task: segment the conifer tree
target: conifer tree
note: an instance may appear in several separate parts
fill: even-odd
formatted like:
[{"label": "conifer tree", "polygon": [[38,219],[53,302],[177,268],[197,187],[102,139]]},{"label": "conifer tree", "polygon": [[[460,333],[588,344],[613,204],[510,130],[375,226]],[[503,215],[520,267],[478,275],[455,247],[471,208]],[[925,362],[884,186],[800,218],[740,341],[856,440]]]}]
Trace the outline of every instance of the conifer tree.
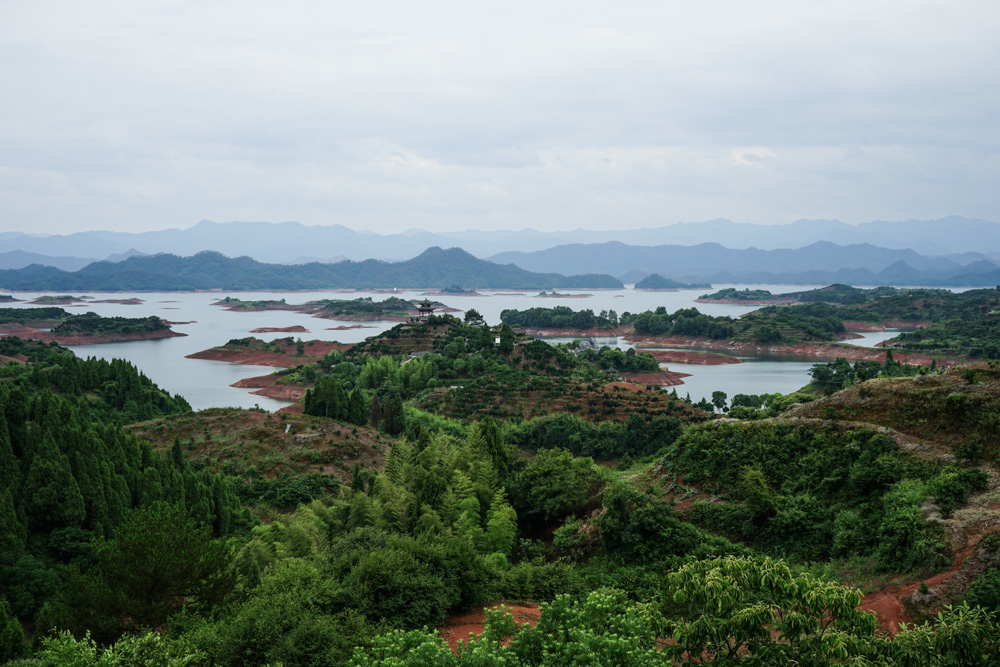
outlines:
[{"label": "conifer tree", "polygon": [[28,646],[21,625],[13,614],[6,599],[0,597],[0,664],[28,655]]},{"label": "conifer tree", "polygon": [[20,555],[24,548],[27,535],[25,527],[18,519],[13,502],[12,495],[9,489],[5,489],[0,494],[0,564],[8,565],[14,562]]},{"label": "conifer tree", "polygon": [[49,436],[44,436],[32,461],[30,470],[24,486],[25,509],[32,526],[43,529],[66,525],[75,525],[83,522],[86,516],[84,501],[78,485],[71,472],[69,461],[65,455],[61,453]]},{"label": "conifer tree", "polygon": [[506,555],[510,554],[515,542],[517,533],[517,516],[516,512],[507,500],[505,491],[502,487],[494,495],[487,513],[487,525],[483,541],[486,551],[502,553]]},{"label": "conifer tree", "polygon": [[377,395],[373,394],[372,401],[370,405],[368,424],[372,427],[378,429],[382,421],[382,408]]}]

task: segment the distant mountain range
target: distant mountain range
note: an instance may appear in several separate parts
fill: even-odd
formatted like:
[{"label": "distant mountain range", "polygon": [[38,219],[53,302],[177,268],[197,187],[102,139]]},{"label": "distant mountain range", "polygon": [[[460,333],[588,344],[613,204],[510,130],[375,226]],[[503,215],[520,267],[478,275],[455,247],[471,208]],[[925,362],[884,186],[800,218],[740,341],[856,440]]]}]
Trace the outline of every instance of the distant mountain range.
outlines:
[{"label": "distant mountain range", "polygon": [[913,251],[881,248],[866,244],[842,246],[822,241],[799,249],[763,250],[754,248],[742,250],[727,248],[714,242],[692,246],[632,246],[617,242],[599,244],[571,244],[535,252],[503,252],[490,257],[491,261],[514,264],[528,270],[536,270],[540,267],[558,272],[572,266],[576,271],[602,271],[631,282],[639,275],[656,273],[671,279],[685,282],[822,284],[841,283],[864,285],[921,285],[992,286],[1000,284],[1000,266],[982,254],[972,253],[963,255],[964,263],[944,257],[926,257]]},{"label": "distant mountain range", "polygon": [[528,271],[512,265],[500,265],[479,259],[458,248],[446,250],[434,246],[412,259],[394,264],[371,259],[360,262],[347,261],[334,264],[313,263],[297,265],[265,264],[248,257],[230,258],[209,250],[187,258],[166,254],[132,257],[117,263],[105,261],[93,263],[73,273],[36,264],[22,269],[0,271],[0,288],[31,291],[156,291],[221,289],[226,290],[288,290],[295,289],[448,287],[529,289],[578,288],[621,288],[623,283],[608,275],[564,275]]},{"label": "distant mountain range", "polygon": [[61,236],[35,236],[18,232],[0,233],[0,250],[7,252],[18,250],[54,258],[104,258],[116,253],[170,253],[186,257],[210,249],[231,256],[249,256],[263,262],[296,263],[305,257],[396,260],[412,258],[428,247],[459,247],[481,258],[507,251],[533,252],[568,244],[595,244],[613,241],[633,245],[695,245],[717,241],[732,249],[795,249],[823,241],[840,245],[869,244],[888,249],[910,249],[920,254],[935,256],[983,253],[986,259],[1000,260],[1000,224],[983,220],[952,217],[937,220],[879,221],[852,226],[839,221],[802,220],[786,225],[753,225],[722,220],[668,225],[656,228],[625,230],[540,232],[530,229],[511,231],[469,231],[436,233],[418,230],[386,235],[354,230],[340,225],[308,226],[297,223],[238,222],[220,223],[203,221],[186,230],[175,229],[138,233],[90,231]]}]

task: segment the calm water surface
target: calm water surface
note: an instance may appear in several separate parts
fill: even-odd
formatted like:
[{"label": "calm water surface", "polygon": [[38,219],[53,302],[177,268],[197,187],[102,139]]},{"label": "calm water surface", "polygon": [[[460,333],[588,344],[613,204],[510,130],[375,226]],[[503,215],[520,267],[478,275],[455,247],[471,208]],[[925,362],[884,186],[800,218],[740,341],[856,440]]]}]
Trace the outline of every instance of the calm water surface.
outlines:
[{"label": "calm water surface", "polygon": [[[252,395],[249,390],[229,387],[240,379],[267,374],[277,369],[184,358],[189,354],[224,344],[230,339],[253,335],[265,341],[290,336],[355,343],[395,326],[396,322],[349,322],[321,319],[289,311],[232,312],[211,304],[228,295],[246,300],[283,299],[294,304],[320,299],[350,299],[370,296],[377,301],[387,298],[387,293],[325,291],[321,292],[266,292],[73,294],[101,299],[142,299],[144,303],[137,305],[89,303],[64,307],[72,312],[94,312],[106,316],[142,317],[153,315],[178,323],[171,328],[187,336],[167,339],[71,347],[80,357],[121,358],[130,361],[165,390],[184,396],[195,409],[230,406],[274,410],[288,403]],[[491,325],[499,322],[501,310],[563,305],[575,310],[639,312],[663,306],[670,312],[693,305],[706,314],[737,317],[758,307],[727,304],[696,304],[696,297],[728,286],[717,285],[710,289],[669,292],[648,292],[631,289],[575,291],[566,290],[565,294],[590,294],[585,298],[538,298],[535,292],[484,292],[485,296],[448,296],[432,298],[460,310],[475,308]],[[669,364],[670,370],[692,374],[677,389],[681,397],[689,392],[693,400],[711,396],[712,391],[723,390],[731,397],[738,393],[788,393],[806,385],[812,363],[761,357],[745,357],[746,363],[721,366]],[[251,329],[263,327],[287,327],[297,325],[307,328],[308,334],[250,334]],[[810,289],[800,285],[740,285],[749,289],[764,288],[775,294]],[[850,342],[870,347],[898,332],[875,332]],[[628,348],[628,342],[613,337],[597,339],[598,344]],[[405,299],[423,298],[424,290],[405,290],[394,294]],[[328,328],[363,324],[366,328],[332,331]],[[28,301],[41,293],[16,293],[14,297]],[[3,306],[32,307],[22,302]],[[559,343],[569,339],[549,339]]]}]

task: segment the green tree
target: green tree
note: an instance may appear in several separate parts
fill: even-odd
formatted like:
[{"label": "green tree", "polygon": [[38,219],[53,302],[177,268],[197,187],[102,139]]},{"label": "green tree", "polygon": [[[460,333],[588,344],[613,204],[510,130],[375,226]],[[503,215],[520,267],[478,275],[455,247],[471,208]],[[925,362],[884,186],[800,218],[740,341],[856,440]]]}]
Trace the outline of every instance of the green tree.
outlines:
[{"label": "green tree", "polygon": [[223,542],[213,539],[211,527],[194,521],[183,506],[157,503],[133,513],[117,528],[113,540],[96,542],[94,549],[95,565],[87,574],[72,578],[68,600],[69,628],[89,627],[89,619],[95,615],[114,619],[119,630],[160,627],[182,604],[195,611],[208,609],[220,604],[228,595],[234,583],[230,550]]},{"label": "green tree", "polygon": [[667,575],[662,595],[666,634],[675,642],[663,648],[665,656],[687,663],[734,661],[744,656],[755,664],[783,664],[822,665],[875,656],[882,648],[876,634],[877,624],[874,614],[857,610],[862,598],[859,591],[813,578],[806,574],[794,575],[786,565],[778,560],[726,557],[692,562]]},{"label": "green tree", "polygon": [[0,597],[0,663],[19,658],[27,654],[28,648],[21,625],[11,612],[10,607],[6,599]]}]

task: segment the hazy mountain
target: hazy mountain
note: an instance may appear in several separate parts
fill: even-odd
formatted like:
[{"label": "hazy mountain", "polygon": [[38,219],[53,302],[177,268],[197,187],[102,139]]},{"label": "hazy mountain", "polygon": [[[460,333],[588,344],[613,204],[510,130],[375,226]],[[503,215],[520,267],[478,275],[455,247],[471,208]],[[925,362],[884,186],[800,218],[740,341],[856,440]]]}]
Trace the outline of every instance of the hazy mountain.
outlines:
[{"label": "hazy mountain", "polygon": [[460,247],[481,258],[505,251],[532,252],[568,244],[595,244],[615,241],[632,245],[697,245],[710,242],[724,242],[727,248],[768,250],[803,247],[822,241],[843,245],[867,244],[892,249],[910,248],[923,255],[942,255],[974,252],[987,254],[1000,252],[1000,223],[951,216],[939,220],[877,221],[854,226],[835,220],[802,220],[786,225],[757,225],[733,222],[723,219],[630,230],[582,230],[542,232],[533,229],[436,233],[420,230],[385,235],[350,229],[341,225],[307,226],[294,222],[201,222],[186,230],[175,229],[138,233],[91,231],[67,235],[41,236],[10,232],[0,234],[0,248],[57,256],[100,257],[136,250],[147,254],[166,253],[189,256],[207,249],[233,256],[249,256],[265,262],[293,263],[303,256],[359,259],[411,258],[429,246]]},{"label": "hazy mountain", "polygon": [[7,252],[0,253],[0,269],[19,269],[34,264],[55,267],[67,271],[76,271],[97,260],[89,258],[71,257],[54,257],[21,250],[14,250]]},{"label": "hazy mountain", "polygon": [[444,250],[434,246],[413,259],[397,263],[368,260],[360,262],[347,261],[334,264],[283,265],[262,263],[248,257],[229,258],[219,253],[207,251],[188,257],[165,254],[132,257],[122,262],[95,262],[74,273],[35,264],[23,269],[0,271],[0,287],[17,290],[96,291],[224,290],[439,287],[539,289],[566,288],[620,288],[622,283],[607,275],[564,275],[530,272],[512,265],[501,265],[481,260],[458,248]]},{"label": "hazy mountain", "polygon": [[692,246],[665,245],[659,246],[631,246],[616,241],[602,244],[572,244],[535,252],[504,252],[490,257],[492,261],[515,264],[529,270],[547,269],[563,273],[568,266],[577,271],[603,271],[619,277],[634,275],[638,272],[657,273],[665,277],[686,282],[782,282],[815,284],[837,282],[861,284],[943,284],[950,276],[965,275],[980,276],[973,285],[988,284],[990,272],[1000,270],[999,266],[981,257],[965,266],[951,259],[918,255],[915,251],[880,248],[867,244],[840,246],[822,241],[799,249],[762,250],[757,248],[731,249],[713,242]]}]

